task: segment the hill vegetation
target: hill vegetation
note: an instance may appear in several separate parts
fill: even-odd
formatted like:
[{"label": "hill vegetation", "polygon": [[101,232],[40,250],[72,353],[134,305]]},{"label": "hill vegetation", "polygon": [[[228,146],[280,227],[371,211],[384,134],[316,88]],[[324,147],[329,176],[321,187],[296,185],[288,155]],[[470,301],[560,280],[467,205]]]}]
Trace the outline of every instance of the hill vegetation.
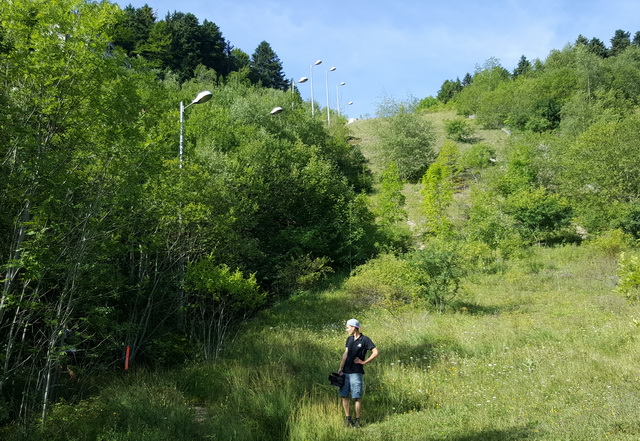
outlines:
[{"label": "hill vegetation", "polygon": [[[362,436],[370,439],[499,440],[637,439],[638,375],[635,367],[640,288],[640,114],[640,39],[618,30],[610,48],[586,37],[531,64],[524,57],[512,75],[492,58],[461,82],[446,81],[437,97],[415,102],[381,102],[380,118],[348,124],[336,114],[330,127],[311,117],[310,105],[281,83],[277,57],[264,42],[251,60],[233,50],[213,22],[189,27],[193,15],[175,13],[158,22],[147,7],[121,9],[107,2],[18,0],[0,11],[0,107],[0,279],[0,437],[10,440],[165,440],[224,439],[261,440],[350,440],[354,434],[342,428],[339,403],[325,376],[337,367],[343,347],[345,319],[358,317],[383,354],[368,369]],[[191,101],[202,90],[212,91],[207,103]],[[244,60],[243,68],[231,69],[232,53]],[[198,34],[190,40],[183,35],[188,28]]]}]

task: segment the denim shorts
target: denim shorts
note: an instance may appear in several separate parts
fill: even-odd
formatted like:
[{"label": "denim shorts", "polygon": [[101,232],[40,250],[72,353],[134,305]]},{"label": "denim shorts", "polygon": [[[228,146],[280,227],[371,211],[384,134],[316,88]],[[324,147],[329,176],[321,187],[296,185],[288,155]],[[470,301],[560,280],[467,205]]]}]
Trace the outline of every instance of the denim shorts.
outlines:
[{"label": "denim shorts", "polygon": [[364,391],[363,374],[359,373],[351,373],[349,374],[345,374],[345,380],[344,385],[340,389],[338,394],[342,397],[347,397],[351,394],[351,398],[356,399],[362,398]]}]

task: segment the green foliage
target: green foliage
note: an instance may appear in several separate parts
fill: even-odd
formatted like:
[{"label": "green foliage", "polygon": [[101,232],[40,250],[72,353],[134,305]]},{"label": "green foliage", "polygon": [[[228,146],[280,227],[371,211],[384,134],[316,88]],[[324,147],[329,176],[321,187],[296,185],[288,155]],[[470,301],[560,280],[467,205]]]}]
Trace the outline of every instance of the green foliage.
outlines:
[{"label": "green foliage", "polygon": [[385,226],[390,226],[405,219],[407,215],[403,207],[405,202],[405,198],[402,192],[404,182],[400,179],[398,167],[392,161],[383,173],[381,177],[380,191],[377,200],[377,213],[380,223]]},{"label": "green foliage", "polygon": [[467,142],[471,140],[475,136],[475,132],[469,120],[460,118],[445,121],[445,129],[447,137],[455,141],[463,142]]},{"label": "green foliage", "polygon": [[262,41],[258,46],[252,56],[249,65],[249,77],[254,84],[260,84],[265,87],[282,90],[288,90],[288,83],[284,75],[281,61],[267,41]]},{"label": "green foliage", "polygon": [[633,240],[631,236],[620,229],[613,229],[605,232],[588,241],[588,246],[611,257],[616,257],[631,247]]},{"label": "green foliage", "polygon": [[640,164],[637,160],[638,153],[637,140],[640,136],[640,116],[631,115],[621,120],[596,123],[574,141],[559,145],[554,151],[555,160],[560,165],[558,176],[562,191],[575,201],[576,213],[589,230],[608,229],[613,221],[624,218],[628,204],[634,205],[640,186]]},{"label": "green foliage", "polygon": [[575,233],[569,229],[572,216],[572,209],[565,197],[549,193],[544,187],[530,190],[522,190],[512,194],[507,198],[504,211],[514,219],[524,238],[537,242],[551,242],[575,239]]},{"label": "green foliage", "polygon": [[201,348],[202,359],[207,360],[217,357],[230,333],[241,327],[243,323],[254,311],[265,303],[266,295],[259,287],[253,274],[248,277],[244,276],[240,270],[232,271],[226,264],[217,264],[212,257],[207,257],[189,265],[187,269],[185,288],[188,294],[187,307],[188,326],[192,327],[191,336]]},{"label": "green foliage", "polygon": [[640,240],[640,204],[636,203],[626,204],[620,216],[614,221],[613,226],[617,227],[637,240]]},{"label": "green foliage", "polygon": [[478,187],[473,187],[472,189],[467,223],[465,229],[468,236],[472,241],[479,241],[486,244],[492,249],[497,249],[505,242],[514,236],[514,222],[512,218],[504,213],[502,209],[503,200],[499,195]]},{"label": "green foliage", "polygon": [[619,278],[615,291],[626,296],[628,298],[632,300],[636,300],[640,299],[640,256],[624,252],[620,254],[620,257],[618,263],[617,274]]},{"label": "green foliage", "polygon": [[460,165],[461,169],[482,169],[495,164],[496,154],[496,150],[491,145],[484,143],[478,143],[473,145],[461,154]]},{"label": "green foliage", "polygon": [[476,114],[482,104],[489,94],[498,88],[500,84],[508,80],[510,76],[508,71],[503,68],[497,59],[491,58],[485,62],[483,66],[477,68],[471,84],[463,88],[455,97],[455,104],[460,114],[467,115]]},{"label": "green foliage", "polygon": [[413,301],[418,294],[419,286],[414,283],[413,268],[408,260],[397,257],[392,254],[382,254],[355,269],[353,273],[345,283],[345,290],[360,303],[365,305],[376,303],[392,307]]},{"label": "green foliage", "polygon": [[413,181],[421,177],[430,164],[435,158],[434,145],[435,139],[433,126],[419,114],[402,111],[381,121],[377,127],[378,135],[387,160],[396,164],[402,179]]},{"label": "green foliage", "polygon": [[416,108],[416,111],[421,112],[426,112],[435,111],[440,106],[441,102],[437,98],[432,96],[428,96],[420,100]]},{"label": "green foliage", "polygon": [[334,272],[333,268],[329,265],[330,261],[327,257],[312,258],[308,255],[300,258],[294,258],[287,264],[277,269],[278,279],[274,288],[276,292],[290,293],[310,289],[319,282],[325,279]]},{"label": "green foliage", "polygon": [[454,189],[455,191],[456,178],[459,173],[459,150],[456,144],[451,141],[446,141],[440,149],[437,159],[429,168],[421,180],[422,187],[420,193],[423,198],[423,210],[426,217],[426,224],[428,231],[437,234],[448,234],[451,230],[453,225],[447,216],[447,210],[453,201]]},{"label": "green foliage", "polygon": [[412,269],[411,274],[412,280],[419,288],[416,294],[417,298],[435,306],[439,311],[443,311],[446,305],[458,294],[462,279],[467,272],[460,248],[455,241],[450,241],[439,238],[432,238],[425,243],[424,247],[409,254],[407,259]]},{"label": "green foliage", "polygon": [[391,96],[386,95],[382,97],[380,102],[376,103],[376,116],[380,118],[389,118],[400,114],[411,113],[415,112],[419,104],[418,99],[412,96],[410,96],[404,101],[397,99]]},{"label": "green foliage", "polygon": [[449,80],[445,80],[442,85],[437,95],[437,99],[441,102],[445,104],[454,98],[463,88],[463,87],[459,79],[454,80],[456,81]]},{"label": "green foliage", "polygon": [[538,182],[539,169],[537,155],[538,151],[537,146],[525,139],[521,140],[517,139],[512,144],[508,152],[508,156],[505,165],[500,172],[489,178],[489,184],[505,197],[518,191],[532,187]]}]

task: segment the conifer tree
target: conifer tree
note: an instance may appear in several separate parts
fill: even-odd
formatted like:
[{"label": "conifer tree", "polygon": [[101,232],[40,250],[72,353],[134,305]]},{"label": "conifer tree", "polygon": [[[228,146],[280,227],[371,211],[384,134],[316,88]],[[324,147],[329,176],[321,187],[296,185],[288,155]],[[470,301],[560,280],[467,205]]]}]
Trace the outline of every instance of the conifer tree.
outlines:
[{"label": "conifer tree", "polygon": [[618,55],[628,48],[631,44],[630,33],[620,29],[615,31],[614,37],[611,40],[611,44],[610,55],[614,56]]},{"label": "conifer tree", "polygon": [[589,42],[588,47],[589,51],[598,56],[602,58],[606,58],[609,54],[608,50],[602,41],[596,38],[592,38]]},{"label": "conifer tree", "polygon": [[516,78],[521,75],[528,73],[532,68],[532,66],[528,59],[523,55],[522,55],[519,61],[517,66],[514,70],[513,74],[513,78]]},{"label": "conifer tree", "polygon": [[249,77],[253,83],[260,84],[265,87],[282,90],[287,90],[288,86],[283,70],[281,61],[268,42],[262,41],[258,46],[252,56],[249,64],[250,70]]}]

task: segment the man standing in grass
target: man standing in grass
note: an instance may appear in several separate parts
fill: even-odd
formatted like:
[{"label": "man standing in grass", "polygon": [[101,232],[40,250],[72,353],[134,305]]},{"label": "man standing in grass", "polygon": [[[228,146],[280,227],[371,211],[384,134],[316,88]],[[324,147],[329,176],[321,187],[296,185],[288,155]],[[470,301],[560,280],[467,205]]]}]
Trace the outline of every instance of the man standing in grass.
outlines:
[{"label": "man standing in grass", "polygon": [[[379,354],[378,350],[370,338],[364,335],[360,331],[360,324],[358,320],[354,319],[349,319],[346,324],[346,329],[349,335],[347,339],[345,351],[342,356],[338,373],[346,375],[344,385],[340,388],[339,393],[342,398],[342,402],[345,413],[345,427],[360,427],[360,422],[361,404],[364,391],[364,384],[363,379],[364,371],[363,366],[376,358]],[[355,400],[355,420],[352,420],[350,412],[350,397]],[[371,355],[366,359],[366,352],[371,350]]]}]

